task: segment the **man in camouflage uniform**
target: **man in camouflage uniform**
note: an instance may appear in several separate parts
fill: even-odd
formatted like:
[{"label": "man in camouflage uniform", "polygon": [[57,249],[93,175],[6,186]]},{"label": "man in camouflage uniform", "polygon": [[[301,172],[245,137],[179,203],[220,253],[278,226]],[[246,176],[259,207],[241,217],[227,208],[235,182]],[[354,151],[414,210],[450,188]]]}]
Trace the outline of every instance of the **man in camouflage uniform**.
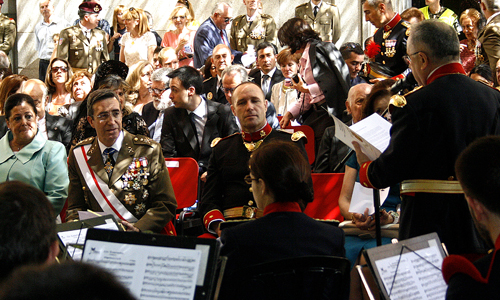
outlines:
[{"label": "man in camouflage uniform", "polygon": [[106,33],[102,30],[97,28],[99,17],[98,15],[102,8],[97,2],[84,2],[79,7],[80,22],[76,25],[67,28],[61,31],[57,53],[58,58],[66,59],[74,70],[83,69],[93,74],[102,62],[109,60],[109,55],[107,49]]},{"label": "man in camouflage uniform", "polygon": [[312,0],[295,7],[295,17],[304,19],[310,24],[312,28],[320,34],[322,41],[328,41],[336,43],[339,38],[341,33],[340,20],[340,14],[336,5],[320,0]]},{"label": "man in camouflage uniform", "polygon": [[[14,45],[16,38],[16,24],[14,20],[0,13],[0,50],[4,51],[8,55],[10,51]],[[4,1],[0,0],[0,11]]]},{"label": "man in camouflage uniform", "polygon": [[231,28],[230,44],[231,49],[243,52],[247,51],[249,45],[253,45],[254,49],[262,42],[268,42],[275,43],[277,32],[275,21],[270,15],[260,13],[261,7],[261,0],[243,0],[244,3],[247,9],[247,14],[238,16],[234,19]]}]

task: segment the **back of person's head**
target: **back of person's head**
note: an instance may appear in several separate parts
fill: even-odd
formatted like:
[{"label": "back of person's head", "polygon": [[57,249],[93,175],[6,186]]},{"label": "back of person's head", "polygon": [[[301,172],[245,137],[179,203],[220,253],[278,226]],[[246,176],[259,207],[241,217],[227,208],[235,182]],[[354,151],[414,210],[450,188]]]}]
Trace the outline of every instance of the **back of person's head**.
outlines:
[{"label": "back of person's head", "polygon": [[291,18],[283,24],[281,28],[278,31],[278,38],[282,46],[286,45],[290,47],[293,54],[298,50],[303,47],[309,42],[316,40],[317,41],[321,41],[319,33],[314,30],[307,21],[301,18]]},{"label": "back of person's head", "polygon": [[167,76],[174,70],[171,68],[161,68],[159,69],[158,69],[153,72],[151,80],[154,81],[159,81],[163,83],[164,84],[164,88],[168,88],[170,84],[171,78]]},{"label": "back of person's head", "polygon": [[55,215],[51,204],[43,192],[36,188],[23,182],[15,181],[7,181],[0,184],[0,205],[2,208],[0,211],[0,280],[6,277],[16,268],[24,265],[33,264],[42,264],[48,261],[51,248],[56,240],[56,232]]},{"label": "back of person's head", "polygon": [[0,300],[48,300],[69,298],[75,300],[106,300],[110,299],[133,300],[135,299],[127,288],[122,285],[113,275],[97,266],[82,263],[72,262],[68,262],[61,264],[55,264],[48,266],[27,266],[15,271],[12,276],[4,285],[0,293]]},{"label": "back of person's head", "polygon": [[459,61],[460,49],[458,37],[454,28],[443,22],[434,19],[430,19],[412,25],[410,35],[410,39],[413,44],[414,49],[425,52],[430,58],[434,64],[441,64]]},{"label": "back of person's head", "polygon": [[274,56],[275,54],[276,56],[278,52],[277,47],[277,46],[272,43],[268,42],[263,42],[258,44],[255,50],[256,53],[258,53],[258,51],[268,48],[272,48]]},{"label": "back of person's head", "polygon": [[494,81],[493,76],[493,72],[488,64],[478,64],[480,65],[476,65],[470,72],[468,76],[472,78],[474,74],[480,75],[479,79],[475,79],[475,80],[483,83],[490,86],[493,86]]},{"label": "back of person's head", "polygon": [[375,112],[375,101],[382,97],[391,97],[392,93],[389,89],[397,82],[393,79],[387,79],[380,81],[376,82],[372,87],[370,92],[367,96],[365,102],[364,100],[362,111],[363,109],[363,118],[367,117]]},{"label": "back of person's head", "polygon": [[490,211],[500,216],[500,148],[500,136],[487,136],[476,140],[467,147],[459,156],[455,164],[455,171],[458,179],[466,195],[480,202]]},{"label": "back of person's head", "polygon": [[290,142],[275,140],[260,146],[252,155],[249,161],[250,169],[253,175],[257,179],[262,179],[274,197],[274,202],[301,202],[305,203],[312,202],[314,195],[312,187],[311,168],[309,164],[297,146]]},{"label": "back of person's head", "polygon": [[402,12],[401,14],[401,18],[406,21],[411,23],[411,20],[414,19],[418,22],[425,20],[425,17],[422,11],[419,9],[415,7],[410,7]]},{"label": "back of person's head", "polygon": [[185,89],[189,89],[191,87],[195,87],[195,93],[199,96],[202,92],[203,82],[201,74],[194,68],[189,66],[184,66],[175,70],[168,74],[168,77],[173,78],[171,79],[177,78]]},{"label": "back of person's head", "polygon": [[230,75],[238,73],[240,76],[241,82],[244,82],[248,81],[248,73],[245,68],[241,65],[238,64],[234,64],[225,68],[221,75],[221,77],[222,81],[224,79],[226,75]]},{"label": "back of person's head", "polygon": [[345,42],[347,43],[342,44],[339,50],[340,51],[343,58],[345,60],[349,59],[351,57],[351,53],[354,53],[358,55],[364,55],[364,53],[363,49],[359,43],[349,42]]}]

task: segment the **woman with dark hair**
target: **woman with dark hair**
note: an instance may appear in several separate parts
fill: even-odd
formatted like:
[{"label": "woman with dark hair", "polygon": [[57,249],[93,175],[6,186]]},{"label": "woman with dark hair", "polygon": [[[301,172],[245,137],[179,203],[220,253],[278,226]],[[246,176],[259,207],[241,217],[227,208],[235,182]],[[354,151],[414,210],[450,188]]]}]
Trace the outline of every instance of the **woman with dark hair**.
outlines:
[{"label": "woman with dark hair", "polygon": [[212,59],[211,61],[212,56],[209,56],[205,62],[205,63],[203,71],[203,76],[205,80],[208,79],[210,79],[212,77],[216,77],[217,75],[216,69],[215,65],[212,64]]},{"label": "woman with dark hair", "polygon": [[23,82],[28,80],[28,77],[24,75],[13,74],[5,78],[0,84],[0,115],[4,115],[5,113],[4,108],[4,104],[7,98],[18,91],[21,86]]},{"label": "woman with dark hair", "polygon": [[54,115],[58,115],[58,109],[62,106],[66,104],[71,104],[71,93],[66,89],[66,85],[71,79],[73,75],[72,69],[68,62],[65,59],[53,58],[49,64],[45,78],[45,82],[49,91],[49,97],[46,104],[46,110],[49,114]]},{"label": "woman with dark hair", "polygon": [[245,179],[250,186],[258,208],[264,210],[264,216],[253,221],[222,230],[221,239],[222,244],[221,255],[228,257],[225,274],[229,275],[228,280],[233,272],[239,269],[253,265],[280,259],[312,255],[344,256],[344,233],[336,227],[319,222],[305,215],[302,211],[302,206],[313,200],[313,193],[310,166],[297,146],[289,142],[280,141],[276,140],[262,145],[252,155],[249,162],[250,168],[250,173]]},{"label": "woman with dark hair", "polygon": [[374,113],[376,113],[387,119],[390,123],[391,121],[390,113],[388,110],[389,103],[392,96],[390,89],[396,82],[394,79],[388,79],[379,81],[373,85],[370,94],[368,94],[362,106],[362,118],[367,117]]},{"label": "woman with dark hair", "polygon": [[302,124],[311,126],[314,131],[317,150],[320,144],[322,135],[327,127],[335,125],[328,114],[327,110],[340,119],[347,121],[347,116],[343,114],[346,109],[345,102],[348,94],[350,79],[349,71],[340,53],[333,43],[322,42],[317,32],[313,30],[307,22],[300,18],[292,18],[283,24],[277,34],[282,46],[287,45],[293,54],[297,53],[301,54],[299,75],[294,83],[292,79],[293,87],[300,93],[299,100],[286,113],[280,123],[281,128],[287,127],[291,120],[302,118]]},{"label": "woman with dark hair", "polygon": [[38,129],[38,123],[37,110],[34,101],[29,95],[20,93],[9,97],[5,104],[5,118],[9,130],[0,140],[0,182],[11,180],[18,180],[30,184],[44,192],[53,206],[55,214],[59,214],[67,197],[69,181],[66,159],[67,159],[66,150],[63,144],[59,142],[47,140]]},{"label": "woman with dark hair", "polygon": [[494,85],[494,81],[493,72],[488,64],[479,64],[472,69],[469,74],[469,77],[474,80],[482,83],[491,87],[495,86]]}]

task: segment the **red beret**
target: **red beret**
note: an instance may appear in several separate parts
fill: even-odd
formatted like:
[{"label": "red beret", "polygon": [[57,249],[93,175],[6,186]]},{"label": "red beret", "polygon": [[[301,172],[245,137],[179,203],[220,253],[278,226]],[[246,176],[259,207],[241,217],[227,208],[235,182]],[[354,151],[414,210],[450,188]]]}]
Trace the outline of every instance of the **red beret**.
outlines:
[{"label": "red beret", "polygon": [[4,3],[4,1],[2,0],[0,0],[0,5],[3,5]]},{"label": "red beret", "polygon": [[[80,4],[79,9],[85,12],[92,13],[99,13],[102,9],[101,5],[99,3],[93,2],[82,2],[84,3]],[[0,0],[1,1],[3,0]]]}]

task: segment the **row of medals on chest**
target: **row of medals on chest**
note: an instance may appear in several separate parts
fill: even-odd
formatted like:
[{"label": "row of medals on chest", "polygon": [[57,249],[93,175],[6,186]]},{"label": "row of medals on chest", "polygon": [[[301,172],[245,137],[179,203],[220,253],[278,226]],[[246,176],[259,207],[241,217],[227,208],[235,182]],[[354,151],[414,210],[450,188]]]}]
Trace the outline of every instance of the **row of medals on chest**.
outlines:
[{"label": "row of medals on chest", "polygon": [[[148,167],[148,160],[144,156],[139,158],[133,158],[133,162],[129,165],[125,173],[121,176],[122,184],[122,189],[126,191],[136,191],[141,189],[141,187],[145,187],[148,183],[148,176],[150,175]],[[125,202],[130,205],[134,204],[136,200],[135,194],[131,193],[125,194]],[[148,189],[144,188],[143,191],[143,199],[147,199],[149,195]]]}]

